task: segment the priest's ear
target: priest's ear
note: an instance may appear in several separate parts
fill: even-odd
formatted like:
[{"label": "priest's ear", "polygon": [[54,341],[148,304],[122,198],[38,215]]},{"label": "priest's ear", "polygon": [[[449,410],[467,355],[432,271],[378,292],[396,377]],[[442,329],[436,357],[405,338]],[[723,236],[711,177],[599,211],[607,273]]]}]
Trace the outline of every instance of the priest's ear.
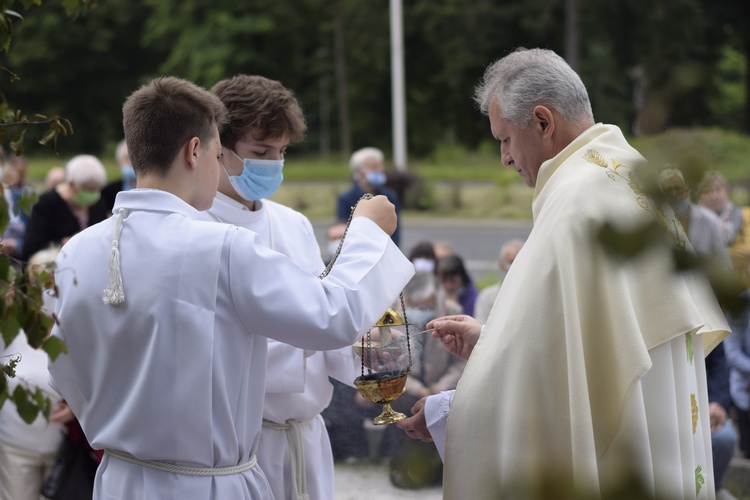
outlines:
[{"label": "priest's ear", "polygon": [[547,107],[542,105],[539,105],[534,108],[532,118],[533,124],[542,135],[546,139],[550,138],[554,132],[555,128],[555,116],[551,110]]}]

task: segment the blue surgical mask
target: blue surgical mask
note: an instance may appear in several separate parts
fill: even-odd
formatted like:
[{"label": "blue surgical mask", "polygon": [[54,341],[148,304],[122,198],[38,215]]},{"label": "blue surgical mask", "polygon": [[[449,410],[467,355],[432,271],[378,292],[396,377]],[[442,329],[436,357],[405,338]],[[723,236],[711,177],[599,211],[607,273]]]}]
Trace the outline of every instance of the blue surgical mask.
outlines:
[{"label": "blue surgical mask", "polygon": [[233,151],[231,152],[243,162],[243,172],[236,176],[230,175],[225,171],[233,188],[240,197],[248,201],[260,200],[272,196],[278,189],[283,179],[282,168],[283,170],[284,160],[269,160],[241,158]]},{"label": "blue surgical mask", "polygon": [[123,178],[128,180],[131,181],[136,180],[136,174],[134,169],[131,164],[130,166],[129,164],[121,167],[121,174]]},{"label": "blue surgical mask", "polygon": [[371,186],[376,188],[384,186],[386,183],[386,176],[384,172],[380,171],[369,171],[365,176],[367,183]]}]

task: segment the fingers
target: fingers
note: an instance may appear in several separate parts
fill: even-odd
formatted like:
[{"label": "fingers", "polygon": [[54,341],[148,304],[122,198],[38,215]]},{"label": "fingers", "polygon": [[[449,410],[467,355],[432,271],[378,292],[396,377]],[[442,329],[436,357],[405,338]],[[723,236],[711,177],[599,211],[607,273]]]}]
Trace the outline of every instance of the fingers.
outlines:
[{"label": "fingers", "polygon": [[381,227],[387,234],[392,235],[396,228],[397,218],[394,205],[383,195],[379,195],[367,200],[361,200],[356,206],[353,217],[363,216],[368,217]]}]

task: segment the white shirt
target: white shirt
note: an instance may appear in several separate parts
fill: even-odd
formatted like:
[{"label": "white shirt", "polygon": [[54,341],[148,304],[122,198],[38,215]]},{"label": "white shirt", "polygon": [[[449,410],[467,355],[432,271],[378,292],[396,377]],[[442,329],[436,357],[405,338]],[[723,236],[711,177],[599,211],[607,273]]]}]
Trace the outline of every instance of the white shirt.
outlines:
[{"label": "white shirt", "polygon": [[[333,349],[351,345],[379,316],[414,273],[412,267],[383,231],[366,218],[355,218],[338,264],[327,279],[320,280],[282,255],[260,244],[255,233],[233,226],[198,220],[198,212],[180,199],[164,191],[136,189],[118,194],[113,212],[126,209],[119,245],[126,303],[116,307],[103,304],[101,295],[107,284],[114,217],[78,233],[63,248],[57,260],[56,281],[60,296],[56,312],[61,324],[52,331],[66,342],[70,352],[49,365],[54,383],[73,410],[93,448],[124,451],[142,460],[162,460],[195,467],[225,467],[247,462],[257,452],[265,385],[267,340],[262,334],[307,349]],[[124,462],[106,454],[97,472],[95,498],[117,499],[176,498],[267,498],[271,495],[264,474],[257,466],[241,474],[205,477],[168,473]]]},{"label": "white shirt", "polygon": [[[291,420],[299,424],[300,440],[292,439],[293,445],[290,449],[288,437],[295,437],[297,432],[291,429],[287,431],[264,425],[258,453],[258,459],[276,498],[292,498],[293,492],[292,483],[301,480],[302,475],[291,472],[303,464],[292,466],[297,448],[304,448],[305,484],[300,486],[311,500],[328,500],[334,493],[333,462],[328,435],[322,418],[314,419],[330,402],[334,390],[328,376],[353,386],[353,380],[361,373],[351,346],[331,351],[317,351],[305,350],[271,339],[268,343],[268,363],[263,417],[265,421],[284,424]],[[234,224],[256,232],[262,244],[289,257],[314,276],[319,276],[325,268],[312,226],[307,218],[297,211],[269,200],[256,201],[256,211],[221,193],[217,193],[211,208],[203,213],[211,220]]]}]

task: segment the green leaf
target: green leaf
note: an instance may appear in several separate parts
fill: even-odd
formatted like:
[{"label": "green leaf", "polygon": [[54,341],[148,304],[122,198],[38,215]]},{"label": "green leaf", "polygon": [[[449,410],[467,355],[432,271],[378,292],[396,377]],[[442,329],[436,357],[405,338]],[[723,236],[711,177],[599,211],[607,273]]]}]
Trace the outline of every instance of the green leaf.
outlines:
[{"label": "green leaf", "polygon": [[12,309],[9,308],[6,312],[5,318],[0,319],[0,328],[3,340],[6,346],[10,345],[16,337],[20,330],[20,326],[14,314],[12,314]]},{"label": "green leaf", "polygon": [[19,13],[15,11],[8,9],[6,9],[5,12],[6,15],[15,17],[21,20],[23,20],[23,16]]},{"label": "green leaf", "polygon": [[47,353],[51,361],[55,361],[60,354],[68,352],[67,348],[63,341],[59,337],[53,336],[49,336],[43,343],[41,348]]},{"label": "green leaf", "polygon": [[54,148],[56,147],[56,139],[59,133],[58,129],[51,125],[50,126],[39,141],[39,144],[49,147]]},{"label": "green leaf", "polygon": [[28,424],[32,423],[36,419],[39,412],[39,407],[33,403],[28,391],[19,385],[16,388],[13,393],[13,400],[17,408],[19,416]]},{"label": "green leaf", "polygon": [[8,398],[9,394],[8,393],[8,387],[6,375],[2,374],[0,377],[0,410],[3,405]]},{"label": "green leaf", "polygon": [[25,192],[19,203],[19,208],[24,214],[31,215],[31,209],[32,205],[38,201],[38,195],[34,192]]},{"label": "green leaf", "polygon": [[9,281],[9,273],[11,265],[10,259],[5,255],[0,255],[0,281]]},{"label": "green leaf", "polygon": [[644,224],[640,227],[630,231],[622,231],[608,223],[603,224],[597,235],[598,240],[607,251],[612,255],[618,258],[625,260],[636,257],[652,245],[662,239],[663,232],[656,222]]},{"label": "green leaf", "polygon": [[52,404],[50,399],[46,395],[38,386],[34,393],[34,400],[37,407],[47,421],[49,421],[49,417],[51,413]]},{"label": "green leaf", "polygon": [[24,149],[23,140],[27,129],[25,126],[21,131],[16,133],[11,139],[9,143],[9,147],[13,153],[19,156],[23,155]]},{"label": "green leaf", "polygon": [[23,3],[24,8],[28,10],[30,7],[35,5],[37,6],[41,6],[42,0],[22,0],[22,5]]},{"label": "green leaf", "polygon": [[20,360],[20,355],[16,354],[17,355],[5,356],[2,358],[8,359],[7,363],[2,365],[2,371],[5,376],[12,378],[16,377],[16,369],[17,365]]},{"label": "green leaf", "polygon": [[9,206],[7,201],[4,196],[0,196],[0,234],[4,233],[5,229],[6,229],[9,222]]}]

